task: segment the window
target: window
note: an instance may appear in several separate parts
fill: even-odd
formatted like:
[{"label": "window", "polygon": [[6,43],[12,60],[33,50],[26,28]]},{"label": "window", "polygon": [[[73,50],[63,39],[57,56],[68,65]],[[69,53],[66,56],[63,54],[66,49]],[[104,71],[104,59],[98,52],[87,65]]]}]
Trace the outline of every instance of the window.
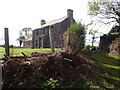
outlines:
[{"label": "window", "polygon": [[42,38],[39,38],[39,48],[41,48],[42,44]]},{"label": "window", "polygon": [[38,30],[36,30],[36,35],[38,35]]},{"label": "window", "polygon": [[45,34],[45,27],[43,30],[43,34]]}]

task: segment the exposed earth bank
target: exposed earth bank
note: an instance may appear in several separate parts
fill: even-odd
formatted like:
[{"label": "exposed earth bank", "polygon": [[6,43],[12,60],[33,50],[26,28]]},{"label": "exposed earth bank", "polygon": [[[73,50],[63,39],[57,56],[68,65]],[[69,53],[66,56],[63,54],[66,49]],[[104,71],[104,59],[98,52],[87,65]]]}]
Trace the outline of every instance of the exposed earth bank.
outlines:
[{"label": "exposed earth bank", "polygon": [[42,82],[45,78],[46,80],[45,76],[47,79],[52,78],[59,81],[62,84],[67,81],[72,81],[81,82],[79,83],[86,82],[88,79],[89,81],[89,76],[92,74],[97,74],[97,72],[95,68],[91,66],[90,62],[89,64],[89,59],[85,58],[85,55],[81,54],[75,54],[63,52],[57,52],[53,54],[49,53],[39,53],[36,52],[32,53],[31,57],[21,58],[15,58],[11,59],[2,65],[3,73],[2,71],[3,81],[3,88],[30,88],[37,84]]}]

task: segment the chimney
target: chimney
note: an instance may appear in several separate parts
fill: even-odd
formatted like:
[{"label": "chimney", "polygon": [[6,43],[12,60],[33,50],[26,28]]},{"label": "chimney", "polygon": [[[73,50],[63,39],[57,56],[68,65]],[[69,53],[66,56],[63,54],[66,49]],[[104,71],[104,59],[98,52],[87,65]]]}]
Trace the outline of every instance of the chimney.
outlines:
[{"label": "chimney", "polygon": [[44,19],[43,18],[41,21],[41,25],[47,24],[46,23]]},{"label": "chimney", "polygon": [[67,11],[67,16],[69,17],[73,17],[73,10],[69,9]]}]

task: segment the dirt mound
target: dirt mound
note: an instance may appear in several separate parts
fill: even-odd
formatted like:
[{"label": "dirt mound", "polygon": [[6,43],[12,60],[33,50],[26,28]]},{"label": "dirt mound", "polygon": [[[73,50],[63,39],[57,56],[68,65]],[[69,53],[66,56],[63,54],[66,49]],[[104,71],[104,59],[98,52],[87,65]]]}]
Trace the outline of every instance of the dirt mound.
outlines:
[{"label": "dirt mound", "polygon": [[7,62],[4,64],[3,65],[3,74],[2,72],[3,78],[3,88],[27,88],[31,87],[36,84],[40,83],[44,78],[44,77],[56,79],[63,83],[66,81],[70,81],[85,82],[89,79],[89,76],[95,72],[95,69],[88,63],[86,58],[84,58],[80,53],[79,55],[62,52],[56,52],[58,53],[54,53],[54,55],[50,53],[46,54],[47,53],[40,54],[42,53],[32,53],[32,57],[30,58],[21,58],[23,59],[18,58],[12,59]]}]

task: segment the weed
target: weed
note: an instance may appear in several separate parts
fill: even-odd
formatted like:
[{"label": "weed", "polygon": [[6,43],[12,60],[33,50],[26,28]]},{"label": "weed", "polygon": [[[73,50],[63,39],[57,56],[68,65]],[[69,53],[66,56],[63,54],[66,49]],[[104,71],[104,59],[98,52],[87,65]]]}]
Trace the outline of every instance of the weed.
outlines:
[{"label": "weed", "polygon": [[46,81],[34,86],[33,88],[43,88],[47,89],[56,88],[60,88],[60,84],[59,84],[58,80],[54,80],[53,78],[48,79],[50,80],[46,80]]}]

